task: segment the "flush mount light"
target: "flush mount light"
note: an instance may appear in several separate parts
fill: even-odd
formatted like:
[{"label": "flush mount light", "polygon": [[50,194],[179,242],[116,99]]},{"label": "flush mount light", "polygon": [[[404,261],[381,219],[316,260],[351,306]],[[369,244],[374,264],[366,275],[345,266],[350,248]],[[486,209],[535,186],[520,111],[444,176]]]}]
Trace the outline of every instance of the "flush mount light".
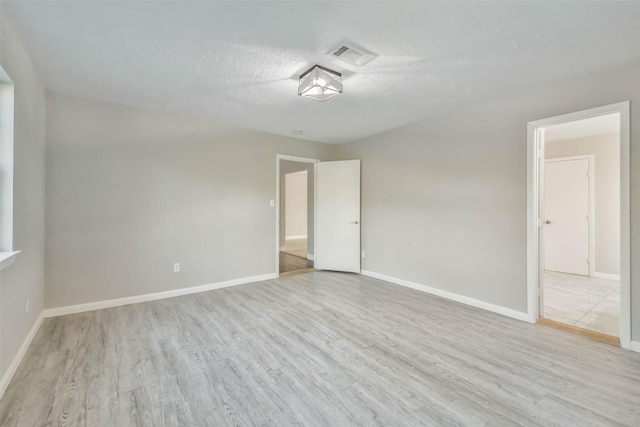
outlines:
[{"label": "flush mount light", "polygon": [[343,92],[342,78],[341,74],[318,65],[316,65],[301,75],[299,81],[299,95],[323,102]]}]

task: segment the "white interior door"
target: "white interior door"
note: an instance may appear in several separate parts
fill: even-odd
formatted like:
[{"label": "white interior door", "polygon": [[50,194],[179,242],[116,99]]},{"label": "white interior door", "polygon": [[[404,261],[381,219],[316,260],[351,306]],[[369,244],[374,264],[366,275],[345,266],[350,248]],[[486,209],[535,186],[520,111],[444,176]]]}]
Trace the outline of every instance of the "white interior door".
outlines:
[{"label": "white interior door", "polygon": [[544,257],[545,269],[548,270],[588,276],[589,274],[590,220],[589,216],[590,210],[589,159],[574,159],[576,160],[546,161],[545,166],[544,187],[544,225]]},{"label": "white interior door", "polygon": [[351,272],[360,272],[360,160],[348,160],[316,163],[316,229],[315,240],[316,244],[315,263],[315,269]]}]

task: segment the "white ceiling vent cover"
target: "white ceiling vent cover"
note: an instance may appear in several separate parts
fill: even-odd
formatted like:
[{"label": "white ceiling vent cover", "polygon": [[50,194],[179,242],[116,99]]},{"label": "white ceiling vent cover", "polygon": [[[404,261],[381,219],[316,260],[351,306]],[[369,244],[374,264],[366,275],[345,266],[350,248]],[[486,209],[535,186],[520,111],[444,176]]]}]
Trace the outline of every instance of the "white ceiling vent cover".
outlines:
[{"label": "white ceiling vent cover", "polygon": [[378,55],[350,41],[344,41],[336,46],[335,48],[330,50],[329,55],[337,59],[346,63],[357,67],[361,67],[367,64],[377,57]]}]

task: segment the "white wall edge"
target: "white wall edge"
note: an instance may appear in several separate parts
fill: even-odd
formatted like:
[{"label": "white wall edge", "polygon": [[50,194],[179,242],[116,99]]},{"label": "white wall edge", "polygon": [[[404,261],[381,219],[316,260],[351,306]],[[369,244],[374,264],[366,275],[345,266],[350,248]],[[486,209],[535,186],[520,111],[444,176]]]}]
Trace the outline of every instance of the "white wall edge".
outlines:
[{"label": "white wall edge", "polygon": [[303,239],[306,239],[307,237],[307,235],[291,235],[289,236],[285,236],[285,240]]},{"label": "white wall edge", "polygon": [[620,275],[605,273],[594,272],[591,277],[602,279],[613,280],[620,281]]},{"label": "white wall edge", "polygon": [[22,251],[12,251],[8,252],[0,252],[0,271],[4,269],[9,266],[15,262],[16,256]]},{"label": "white wall edge", "polygon": [[638,352],[640,353],[640,341],[630,341],[630,346],[629,348],[631,351]]},{"label": "white wall edge", "polygon": [[309,260],[314,261],[314,257],[315,258],[313,254],[309,254],[308,252],[307,256],[307,260]]},{"label": "white wall edge", "polygon": [[93,302],[69,306],[58,307],[44,310],[42,316],[46,318],[90,311],[150,301],[204,292],[217,289],[256,282],[278,278],[278,274],[274,273],[260,275],[237,279],[215,283],[173,290],[121,298]]},{"label": "white wall edge", "polygon": [[482,309],[502,315],[522,321],[531,322],[530,316],[526,312],[522,312],[510,309],[479,300],[429,286],[412,282],[405,280],[366,270],[362,270],[360,274],[370,277],[378,279],[417,290],[460,303]]},{"label": "white wall edge", "polygon": [[0,380],[0,399],[1,399],[17,370],[40,327],[44,318],[44,312],[39,315],[20,348],[7,370]]}]

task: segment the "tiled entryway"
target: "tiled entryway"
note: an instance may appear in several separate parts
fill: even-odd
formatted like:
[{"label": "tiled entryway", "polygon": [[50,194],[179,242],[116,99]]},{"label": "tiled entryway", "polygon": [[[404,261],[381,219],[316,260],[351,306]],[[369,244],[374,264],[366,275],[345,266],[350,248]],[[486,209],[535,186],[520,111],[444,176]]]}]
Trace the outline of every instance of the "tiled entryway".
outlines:
[{"label": "tiled entryway", "polygon": [[544,281],[544,318],[586,329],[592,330],[613,336],[620,337],[620,281],[602,279],[556,272],[546,271]]}]

